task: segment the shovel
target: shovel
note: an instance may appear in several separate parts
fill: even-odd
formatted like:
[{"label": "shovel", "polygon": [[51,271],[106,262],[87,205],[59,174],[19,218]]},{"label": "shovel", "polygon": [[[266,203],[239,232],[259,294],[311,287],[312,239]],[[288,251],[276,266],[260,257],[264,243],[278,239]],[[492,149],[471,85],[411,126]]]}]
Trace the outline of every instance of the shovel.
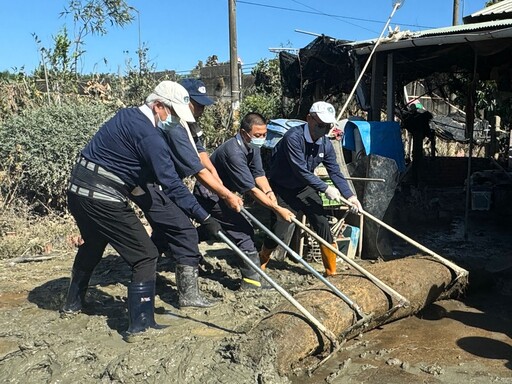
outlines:
[{"label": "shovel", "polygon": [[257,265],[253,263],[247,255],[243,252],[222,232],[218,232],[217,236],[231,248],[256,272],[262,277],[275,289],[287,300],[305,316],[309,322],[313,324],[316,328],[328,338],[331,343],[331,353],[339,349],[339,343],[333,332],[328,329],[295,299],[279,285],[275,282]]},{"label": "shovel", "polygon": [[[250,213],[245,208],[241,208],[241,212],[245,217],[258,226],[270,237],[285,249],[291,256],[305,267],[316,277],[321,281],[335,294],[339,297],[356,313],[358,320],[350,327],[350,331],[359,327],[365,327],[369,322],[371,318],[371,315],[365,315],[360,306],[343,293],[310,265],[305,261],[285,243],[275,235],[272,231],[267,228]],[[297,222],[302,226],[299,220],[293,219]]]}]

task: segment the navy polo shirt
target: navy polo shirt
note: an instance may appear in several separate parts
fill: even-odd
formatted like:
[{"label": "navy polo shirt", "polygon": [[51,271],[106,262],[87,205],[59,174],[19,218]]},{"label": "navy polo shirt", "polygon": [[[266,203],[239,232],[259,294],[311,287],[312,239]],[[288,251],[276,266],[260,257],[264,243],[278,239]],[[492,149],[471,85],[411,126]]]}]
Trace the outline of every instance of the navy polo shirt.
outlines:
[{"label": "navy polo shirt", "polygon": [[182,179],[196,174],[201,171],[204,167],[201,162],[195,147],[195,142],[193,146],[191,139],[188,134],[186,128],[178,124],[162,130],[169,146],[171,150],[171,156],[178,174]]},{"label": "navy polo shirt", "polygon": [[150,110],[146,105],[139,108],[126,108],[121,110],[101,127],[82,151],[82,156],[116,175],[126,183],[130,188],[150,182],[159,182],[165,194],[191,217],[202,222],[208,215],[183,183],[178,174],[171,159],[171,151],[162,134],[148,117]]},{"label": "navy polo shirt", "polygon": [[262,164],[260,149],[247,148],[242,139],[239,133],[225,142],[218,148],[213,153],[210,158],[225,186],[229,189],[242,194],[247,192],[255,187],[255,178],[265,175]]},{"label": "navy polo shirt", "polygon": [[194,139],[198,153],[202,153],[207,152],[201,139],[199,139],[201,138],[196,136]]},{"label": "navy polo shirt", "polygon": [[269,173],[269,179],[275,184],[284,188],[293,189],[300,189],[309,186],[320,192],[325,192],[328,185],[322,180],[314,174],[314,170],[318,165],[323,164],[326,169],[331,180],[345,198],[350,198],[353,194],[347,182],[339,169],[334,148],[328,137],[323,136],[314,143],[310,137],[307,124],[290,128],[284,135],[273,150]]}]

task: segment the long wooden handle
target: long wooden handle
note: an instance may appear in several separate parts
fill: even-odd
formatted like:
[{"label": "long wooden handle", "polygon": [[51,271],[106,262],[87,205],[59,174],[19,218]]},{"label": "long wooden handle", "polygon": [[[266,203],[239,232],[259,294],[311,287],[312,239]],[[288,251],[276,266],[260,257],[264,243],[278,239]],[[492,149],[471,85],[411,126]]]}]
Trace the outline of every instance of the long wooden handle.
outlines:
[{"label": "long wooden handle", "polygon": [[[359,213],[371,219],[377,223],[408,242],[416,247],[432,256],[437,260],[443,264],[450,268],[457,274],[457,278],[464,277],[470,275],[468,271],[460,267],[454,263],[444,258],[428,248],[412,239],[389,225],[367,212],[362,209]],[[347,200],[342,197],[342,201],[349,206],[353,205]]]}]

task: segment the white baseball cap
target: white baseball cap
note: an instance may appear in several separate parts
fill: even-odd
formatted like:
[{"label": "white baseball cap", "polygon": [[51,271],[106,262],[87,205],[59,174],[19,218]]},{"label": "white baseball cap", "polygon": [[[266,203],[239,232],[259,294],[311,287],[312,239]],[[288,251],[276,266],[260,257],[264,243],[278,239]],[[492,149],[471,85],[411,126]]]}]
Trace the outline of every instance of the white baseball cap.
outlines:
[{"label": "white baseball cap", "polygon": [[166,105],[173,108],[177,115],[183,120],[187,122],[196,122],[189,106],[190,97],[187,91],[183,86],[176,82],[166,80],[159,83],[153,91],[153,93],[148,96],[146,100],[149,101],[159,100]]},{"label": "white baseball cap", "polygon": [[320,101],[313,103],[308,113],[315,113],[322,122],[332,124],[336,122],[335,109],[331,104],[323,101]]}]

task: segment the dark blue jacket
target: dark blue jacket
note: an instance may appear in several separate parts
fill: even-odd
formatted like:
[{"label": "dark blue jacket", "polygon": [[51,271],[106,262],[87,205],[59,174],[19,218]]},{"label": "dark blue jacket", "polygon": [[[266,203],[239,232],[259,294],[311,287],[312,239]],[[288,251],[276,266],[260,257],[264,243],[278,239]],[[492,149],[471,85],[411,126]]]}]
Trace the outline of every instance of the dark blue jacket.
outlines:
[{"label": "dark blue jacket", "polygon": [[341,173],[334,148],[328,137],[324,136],[319,140],[320,144],[307,142],[304,135],[305,125],[300,125],[289,129],[273,150],[270,168],[268,176],[272,183],[276,184],[284,188],[293,189],[300,189],[309,186],[320,192],[324,192],[329,185],[314,174],[314,170],[318,165],[323,164],[326,169],[331,180],[345,198],[350,198],[353,194],[347,182]]},{"label": "dark blue jacket", "polygon": [[208,215],[183,183],[176,171],[169,147],[160,131],[139,108],[126,108],[121,110],[101,127],[81,153],[83,157],[103,167],[116,175],[126,183],[130,188],[152,182],[156,182],[161,185],[165,194],[190,217],[202,222]]}]

